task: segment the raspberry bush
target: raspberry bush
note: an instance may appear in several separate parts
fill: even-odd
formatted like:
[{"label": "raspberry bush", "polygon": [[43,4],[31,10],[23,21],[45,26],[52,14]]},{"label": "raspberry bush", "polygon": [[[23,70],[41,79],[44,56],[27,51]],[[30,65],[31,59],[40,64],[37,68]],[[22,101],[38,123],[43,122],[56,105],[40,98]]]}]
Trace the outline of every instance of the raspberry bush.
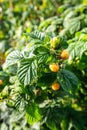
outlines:
[{"label": "raspberry bush", "polygon": [[[87,122],[86,124],[87,116],[87,91],[86,93],[87,85],[87,80],[86,82],[87,74],[87,64],[86,66],[87,58],[87,4],[85,0],[77,2],[78,1],[56,0],[35,0],[33,3],[32,0],[18,1],[14,1],[2,0],[0,3],[0,21],[1,25],[0,30],[0,91],[0,129],[3,130],[4,128],[13,130],[17,129],[22,130],[34,130],[32,129],[39,130],[87,130]],[[7,116],[5,113],[7,110]]]}]

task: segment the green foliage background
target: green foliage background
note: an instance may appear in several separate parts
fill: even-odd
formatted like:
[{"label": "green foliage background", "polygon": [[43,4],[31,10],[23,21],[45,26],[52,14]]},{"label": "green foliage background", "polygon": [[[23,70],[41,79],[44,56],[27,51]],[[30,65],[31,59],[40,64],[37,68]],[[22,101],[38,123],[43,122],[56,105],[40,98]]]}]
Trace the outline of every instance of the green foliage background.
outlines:
[{"label": "green foliage background", "polygon": [[[87,72],[87,10],[87,4],[86,0],[81,1],[71,0],[19,0],[0,0],[0,79],[4,82],[0,87],[0,130],[56,130],[87,130]],[[58,63],[61,67],[60,71],[56,73],[51,72],[49,68],[49,64],[54,62]],[[59,58],[60,54],[63,49],[67,49],[69,53],[69,59],[64,61]],[[57,48],[53,49],[50,46],[50,40],[56,36],[58,40],[58,44]],[[59,82],[61,86],[60,91],[53,91],[50,86],[55,82]]]}]

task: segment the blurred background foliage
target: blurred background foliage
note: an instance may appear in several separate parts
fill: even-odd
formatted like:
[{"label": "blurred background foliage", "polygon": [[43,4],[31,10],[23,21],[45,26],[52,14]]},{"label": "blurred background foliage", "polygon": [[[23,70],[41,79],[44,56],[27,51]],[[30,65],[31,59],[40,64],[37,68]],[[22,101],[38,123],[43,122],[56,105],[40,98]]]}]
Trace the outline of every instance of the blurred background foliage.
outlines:
[{"label": "blurred background foliage", "polygon": [[[4,72],[4,63],[7,56],[10,52],[16,49],[22,50],[27,45],[27,41],[24,36],[24,33],[30,33],[30,32],[35,30],[35,29],[46,33],[47,34],[51,37],[53,37],[57,35],[64,36],[68,44],[68,49],[70,53],[70,58],[68,62],[67,68],[75,73],[79,79],[81,83],[79,86],[79,91],[76,96],[76,102],[72,103],[73,101],[72,100],[68,98],[68,103],[67,103],[67,98],[62,101],[66,108],[65,113],[69,113],[67,115],[66,122],[62,121],[61,125],[62,129],[62,130],[66,130],[67,126],[64,125],[68,123],[69,117],[73,112],[75,116],[77,116],[77,115],[76,111],[74,111],[69,108],[66,107],[69,102],[75,110],[80,110],[80,114],[78,111],[79,119],[80,119],[80,116],[83,120],[84,121],[80,120],[81,122],[74,122],[73,121],[77,120],[76,117],[72,117],[74,119],[71,124],[69,126],[69,130],[87,130],[87,126],[86,122],[87,118],[83,115],[87,115],[87,80],[86,82],[87,76],[87,46],[84,44],[87,44],[86,40],[87,36],[87,1],[85,0],[0,0],[0,77],[5,80],[4,81],[4,86],[0,86],[0,130],[38,130],[49,130],[51,124],[48,120],[48,125],[44,124],[39,128],[40,124],[38,123],[37,125],[31,126],[27,123],[24,117],[25,113],[19,114],[21,113],[17,112],[15,107],[10,107],[10,106],[12,102],[8,102],[6,105],[6,101],[10,98],[9,95],[10,92],[10,96],[20,90],[20,87],[17,87],[19,84],[17,80],[14,81],[15,77],[12,74],[14,74],[16,69],[16,67],[10,68]],[[59,109],[55,108],[55,111],[60,111]],[[10,81],[8,80],[11,73],[11,75]],[[53,108],[50,113],[54,112]],[[76,50],[74,50],[75,45],[76,46]],[[74,54],[73,50],[77,52]],[[62,113],[65,110],[61,110]],[[71,125],[73,124],[77,125],[75,126]],[[23,100],[26,99],[25,96]],[[47,110],[44,115],[46,115]],[[19,97],[20,101],[21,97]],[[82,125],[84,126],[80,126],[80,124]],[[62,127],[63,124],[64,127]]]},{"label": "blurred background foliage", "polygon": [[[1,62],[4,62],[5,58],[4,52],[10,48],[10,47],[14,47],[18,46],[20,40],[20,46],[22,47],[24,43],[25,42],[23,38],[21,38],[22,34],[24,31],[29,32],[33,30],[38,28],[38,25],[44,21],[46,19],[53,16],[59,16],[59,8],[61,5],[60,12],[64,10],[70,6],[70,7],[80,3],[80,1],[78,1],[72,0],[74,1],[68,0],[49,0],[51,1],[45,0],[20,0],[22,1],[16,0],[1,0],[0,3],[0,54]],[[62,5],[63,4],[65,5]]]}]

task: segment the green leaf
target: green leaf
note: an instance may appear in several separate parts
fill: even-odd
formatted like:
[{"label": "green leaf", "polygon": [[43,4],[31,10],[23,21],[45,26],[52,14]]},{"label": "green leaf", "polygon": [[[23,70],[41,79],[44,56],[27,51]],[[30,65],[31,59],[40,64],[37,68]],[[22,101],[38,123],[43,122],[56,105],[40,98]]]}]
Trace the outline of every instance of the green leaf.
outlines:
[{"label": "green leaf", "polygon": [[47,19],[42,22],[41,23],[39,27],[40,30],[44,30],[50,25],[51,25],[52,22],[58,19],[58,17],[57,16],[53,16],[53,17]]},{"label": "green leaf", "polygon": [[73,10],[72,6],[71,8],[68,8],[65,10],[64,11],[61,15],[64,19],[67,15],[68,14]]},{"label": "green leaf", "polygon": [[78,18],[74,18],[72,19],[68,19],[68,23],[67,20],[64,22],[64,27],[68,29],[70,32],[70,34],[74,34],[75,32],[80,30],[81,23],[79,19]]},{"label": "green leaf", "polygon": [[[69,108],[68,110],[67,108],[67,115],[69,115],[65,118],[69,118],[67,119],[71,122],[72,126],[71,128],[75,128],[77,130],[84,130],[85,126],[85,120],[87,119],[83,120],[84,116],[85,113],[86,115],[86,113],[72,109],[73,108]],[[69,123],[69,127],[70,129],[70,125]]]},{"label": "green leaf", "polygon": [[25,35],[29,36],[34,39],[38,39],[42,41],[43,41],[45,37],[45,33],[43,32],[41,32],[37,30],[34,31],[30,33],[26,33]]},{"label": "green leaf", "polygon": [[[2,53],[6,52],[6,49],[7,51],[10,47],[9,43],[7,41],[3,40],[2,43],[0,40],[0,53]],[[0,29],[0,31],[1,31],[1,30]],[[1,35],[1,34],[0,33],[0,35]]]},{"label": "green leaf", "polygon": [[18,63],[18,60],[19,62],[22,58],[23,60],[23,55],[19,52],[21,51],[16,50],[14,51],[13,51],[7,56],[6,61],[6,65],[8,66],[13,65]]},{"label": "green leaf", "polygon": [[5,86],[9,84],[9,77],[8,73],[4,72],[5,71],[0,71],[0,81],[1,79],[3,83],[4,84],[0,85],[0,93],[4,88]]},{"label": "green leaf", "polygon": [[69,53],[69,57],[68,61],[70,61],[76,57],[76,54],[75,49],[76,43],[75,42],[70,44],[69,43],[68,49]]},{"label": "green leaf", "polygon": [[39,107],[37,107],[39,106],[33,103],[31,105],[27,107],[26,112],[26,118],[28,123],[32,125],[33,124],[41,120],[42,116],[41,115],[41,111]]},{"label": "green leaf", "polygon": [[59,130],[59,125],[61,121],[61,120],[63,117],[63,113],[62,108],[58,108],[58,106],[54,106],[46,108],[44,115],[46,124],[51,130]]},{"label": "green leaf", "polygon": [[78,79],[74,74],[73,72],[72,74],[72,72],[68,70],[62,69],[59,73],[58,71],[57,78],[58,76],[58,80],[60,83],[62,88],[67,92],[75,91],[77,87],[78,83]]},{"label": "green leaf", "polygon": [[70,55],[69,57],[69,61],[72,60],[77,57],[80,58],[81,58],[81,57],[83,54],[87,49],[87,42],[85,41],[79,41],[72,43],[68,46],[68,50]]},{"label": "green leaf", "polygon": [[83,41],[78,41],[76,45],[75,51],[76,55],[76,56],[81,57],[83,53],[87,50],[87,42]]},{"label": "green leaf", "polygon": [[15,105],[14,105],[17,109],[21,109],[19,108],[23,109],[25,104],[24,105],[25,101],[24,103],[23,94],[22,97],[20,93],[18,96],[17,94],[15,101]]},{"label": "green leaf", "polygon": [[43,46],[37,46],[34,51],[34,54],[37,55],[38,59],[38,61],[39,63],[46,62],[46,61],[50,56],[50,54],[49,49]]},{"label": "green leaf", "polygon": [[25,86],[31,84],[36,80],[37,76],[37,60],[36,60],[32,58],[27,58],[29,59],[23,59],[21,62],[20,68],[18,70],[18,75],[19,81],[25,85]]},{"label": "green leaf", "polygon": [[67,118],[66,118],[62,120],[61,123],[62,130],[70,130],[68,129],[69,127],[70,120]]},{"label": "green leaf", "polygon": [[85,27],[80,31],[84,34],[87,34],[87,27]]}]

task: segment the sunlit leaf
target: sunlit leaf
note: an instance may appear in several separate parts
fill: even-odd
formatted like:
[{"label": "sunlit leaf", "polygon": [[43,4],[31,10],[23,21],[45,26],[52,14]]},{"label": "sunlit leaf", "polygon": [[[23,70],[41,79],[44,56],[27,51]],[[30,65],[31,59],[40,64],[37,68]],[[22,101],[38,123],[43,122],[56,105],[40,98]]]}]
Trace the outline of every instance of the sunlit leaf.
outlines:
[{"label": "sunlit leaf", "polygon": [[7,56],[6,63],[7,67],[8,66],[16,64],[21,60],[23,59],[23,56],[20,51],[16,50],[14,51],[13,51]]},{"label": "sunlit leaf", "polygon": [[30,84],[36,80],[37,78],[37,61],[31,58],[27,59],[25,59],[21,61],[21,65],[19,69],[18,70],[18,75],[19,81],[25,85],[25,86]]},{"label": "sunlit leaf", "polygon": [[27,107],[26,112],[26,117],[27,121],[29,124],[33,124],[39,121],[40,119],[41,121],[42,116],[41,115],[41,111],[39,107],[35,104],[32,103],[31,105]]}]

